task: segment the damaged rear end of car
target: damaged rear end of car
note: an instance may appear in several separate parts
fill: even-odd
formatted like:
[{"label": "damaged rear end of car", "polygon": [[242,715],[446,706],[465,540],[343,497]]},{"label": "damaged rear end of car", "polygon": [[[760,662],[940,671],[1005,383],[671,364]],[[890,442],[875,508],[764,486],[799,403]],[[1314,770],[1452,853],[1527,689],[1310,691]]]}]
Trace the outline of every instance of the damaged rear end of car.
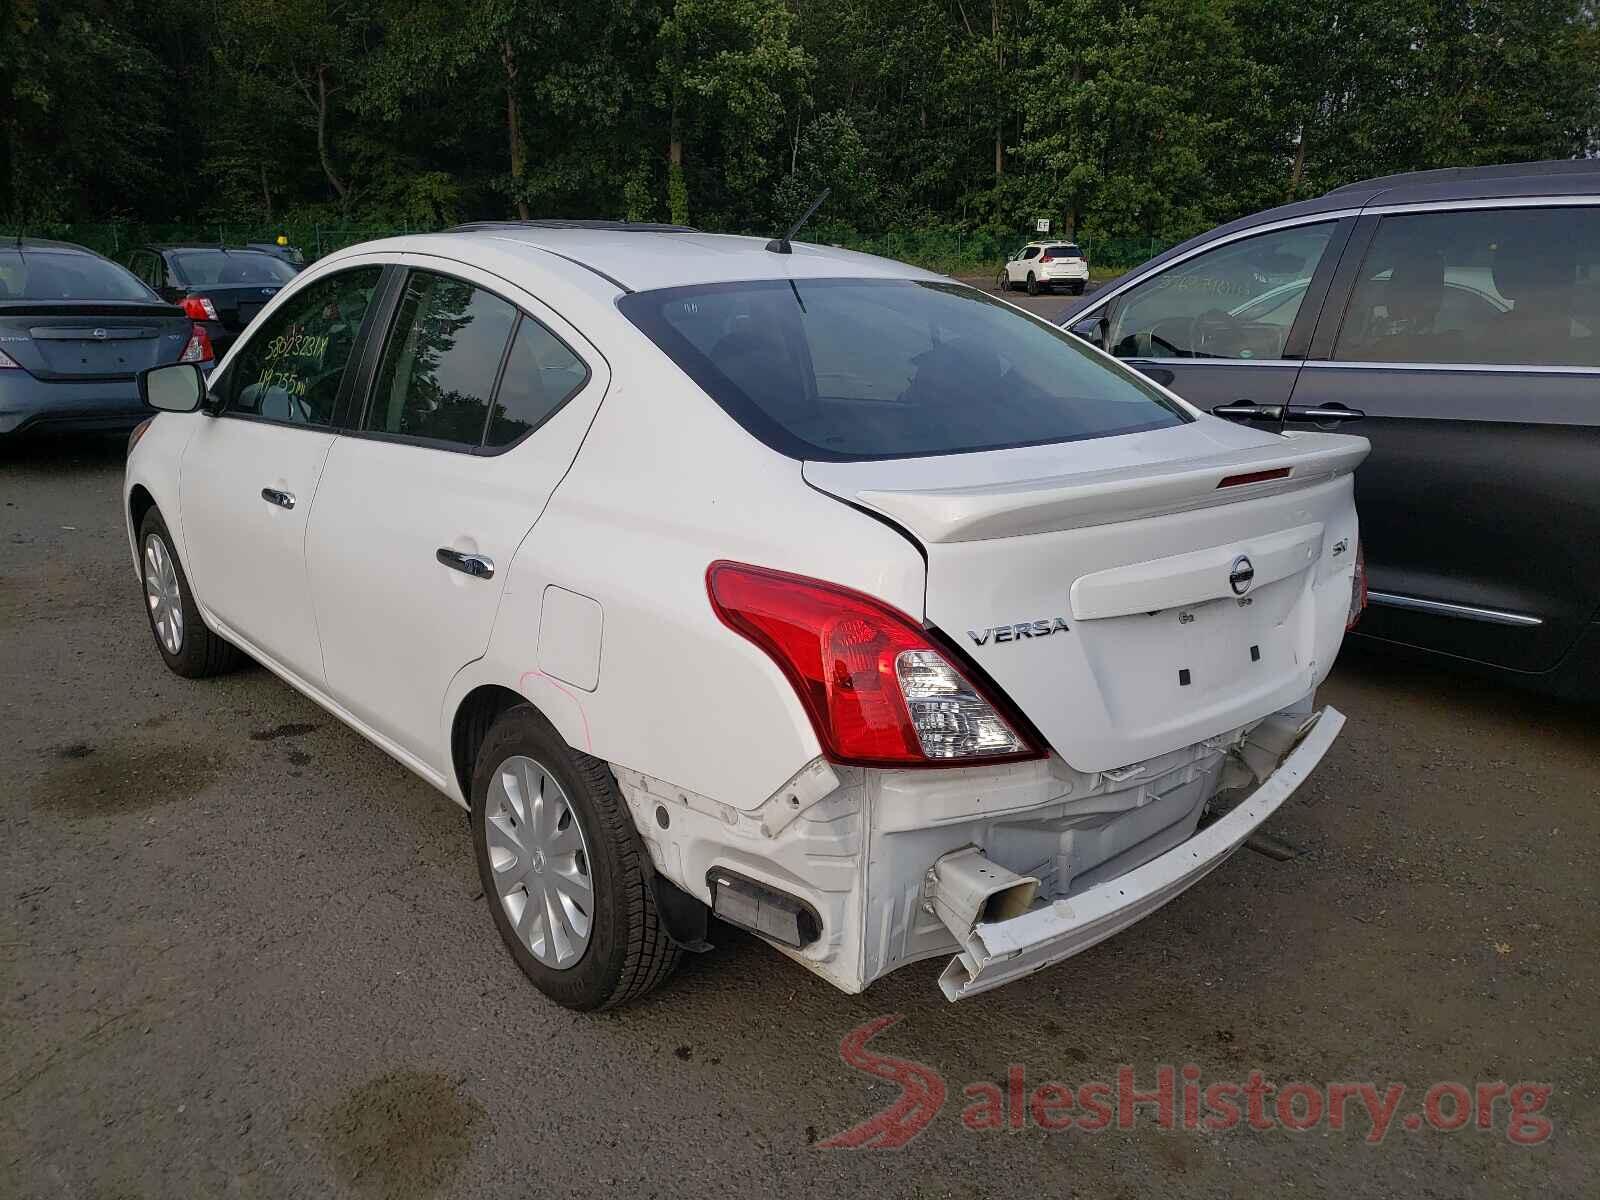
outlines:
[{"label": "damaged rear end of car", "polygon": [[[1327,434],[1273,435],[1205,417],[1099,353],[969,288],[920,280],[778,280],[628,296],[622,311],[755,438],[799,463],[805,486],[904,536],[926,565],[921,610],[897,608],[823,578],[780,570],[781,557],[709,563],[706,596],[721,623],[771,658],[812,724],[821,754],[769,799],[732,820],[721,860],[712,834],[679,884],[850,992],[914,960],[951,956],[939,985],[952,1001],[979,993],[1077,954],[1166,903],[1226,860],[1294,792],[1336,739],[1344,718],[1314,699],[1363,597],[1351,474],[1368,452],[1364,439]],[[669,786],[623,769],[618,776],[641,814]],[[753,854],[769,868],[763,881],[746,878]]]}]

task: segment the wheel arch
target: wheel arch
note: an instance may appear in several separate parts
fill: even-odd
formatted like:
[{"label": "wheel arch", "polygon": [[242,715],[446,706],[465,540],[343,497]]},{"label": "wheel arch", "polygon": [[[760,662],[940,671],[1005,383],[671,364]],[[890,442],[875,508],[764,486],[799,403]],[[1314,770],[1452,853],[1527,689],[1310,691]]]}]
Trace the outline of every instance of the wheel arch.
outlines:
[{"label": "wheel arch", "polygon": [[451,723],[449,742],[452,774],[459,788],[462,801],[471,808],[471,780],[477,754],[490,728],[502,713],[520,704],[529,703],[522,694],[500,684],[489,683],[476,686],[464,696],[456,706]]}]

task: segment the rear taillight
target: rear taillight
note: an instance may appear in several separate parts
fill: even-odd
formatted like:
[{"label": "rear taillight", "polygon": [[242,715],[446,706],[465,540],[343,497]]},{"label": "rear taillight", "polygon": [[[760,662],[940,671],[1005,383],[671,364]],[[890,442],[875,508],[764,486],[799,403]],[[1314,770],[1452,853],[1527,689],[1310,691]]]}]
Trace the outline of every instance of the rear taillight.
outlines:
[{"label": "rear taillight", "polygon": [[194,325],[192,329],[191,337],[178,361],[186,363],[202,363],[214,361],[215,355],[208,335],[202,326]]},{"label": "rear taillight", "polygon": [[1363,545],[1357,540],[1350,606],[1345,631],[1353,630],[1368,602],[1368,590]]},{"label": "rear taillight", "polygon": [[203,320],[218,321],[219,317],[213,302],[210,298],[203,296],[187,296],[181,302],[181,306],[186,315],[195,320]]},{"label": "rear taillight", "polygon": [[3,351],[0,351],[0,369],[21,369],[20,364]]},{"label": "rear taillight", "polygon": [[847,588],[773,570],[720,561],[708,568],[707,586],[713,608],[723,622],[767,653],[794,686],[828,759],[838,763],[885,767],[962,765],[995,760],[1014,761],[1042,756],[947,659],[911,618],[878,600]]},{"label": "rear taillight", "polygon": [[1054,256],[1050,254],[1045,254],[1040,257],[1040,264],[1054,262]]}]

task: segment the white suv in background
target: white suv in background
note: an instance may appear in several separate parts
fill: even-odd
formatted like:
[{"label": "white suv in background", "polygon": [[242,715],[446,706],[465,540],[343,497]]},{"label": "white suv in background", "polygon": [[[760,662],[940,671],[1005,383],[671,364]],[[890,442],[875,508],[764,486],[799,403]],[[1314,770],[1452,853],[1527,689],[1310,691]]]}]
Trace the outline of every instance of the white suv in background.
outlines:
[{"label": "white suv in background", "polygon": [[1074,295],[1083,294],[1088,278],[1088,263],[1080,247],[1074,243],[1062,241],[1042,241],[1029,243],[1014,254],[1003,267],[998,282],[1002,292],[1023,286],[1031,296],[1065,286]]},{"label": "white suv in background", "polygon": [[157,652],[180,676],[213,675],[248,653],[464,808],[491,917],[518,965],[545,994],[578,1010],[625,1002],[664,980],[682,951],[705,949],[709,912],[752,932],[848,993],[911,961],[954,954],[940,985],[955,1000],[1071,956],[1144,916],[1221,863],[1307,778],[1344,722],[1314,700],[1362,596],[1351,478],[1367,442],[1322,431],[1282,436],[1204,415],[1084,342],[975,289],[904,265],[848,252],[662,227],[531,221],[361,244],[321,260],[283,287],[207,382],[185,364],[147,371],[140,385],[160,414],[140,428],[126,464],[125,519]]}]

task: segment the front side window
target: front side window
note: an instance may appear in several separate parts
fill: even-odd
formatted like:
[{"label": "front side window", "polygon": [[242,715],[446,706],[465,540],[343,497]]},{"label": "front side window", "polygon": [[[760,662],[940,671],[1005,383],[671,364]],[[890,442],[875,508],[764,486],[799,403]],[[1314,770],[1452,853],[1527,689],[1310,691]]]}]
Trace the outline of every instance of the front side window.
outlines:
[{"label": "front side window", "polygon": [[1325,253],[1334,228],[1332,221],[1292,227],[1240,240],[1198,254],[1134,286],[1115,301],[1109,314],[1108,344],[1119,358],[1200,358],[1252,360],[1281,358],[1292,326],[1315,271]]},{"label": "front side window", "polygon": [[295,424],[326,426],[332,424],[341,384],[362,324],[381,278],[382,267],[372,266],[343,271],[320,279],[294,294],[264,324],[250,333],[248,342],[228,367],[226,412]]},{"label": "front side window", "polygon": [[768,280],[644,291],[617,302],[626,316],[755,437],[793,458],[836,461],[960,453],[1108,436],[1182,424],[1190,418],[1132,372],[1110,366],[1070,335],[964,285],[901,280],[834,279],[805,281]]},{"label": "front side window", "polygon": [[1384,216],[1364,260],[1333,351],[1336,360],[1369,362],[1600,367],[1600,207],[1488,209]]},{"label": "front side window", "polygon": [[419,271],[410,273],[393,325],[362,428],[368,431],[474,448],[482,444],[497,378],[518,312],[509,302],[458,279]]}]

